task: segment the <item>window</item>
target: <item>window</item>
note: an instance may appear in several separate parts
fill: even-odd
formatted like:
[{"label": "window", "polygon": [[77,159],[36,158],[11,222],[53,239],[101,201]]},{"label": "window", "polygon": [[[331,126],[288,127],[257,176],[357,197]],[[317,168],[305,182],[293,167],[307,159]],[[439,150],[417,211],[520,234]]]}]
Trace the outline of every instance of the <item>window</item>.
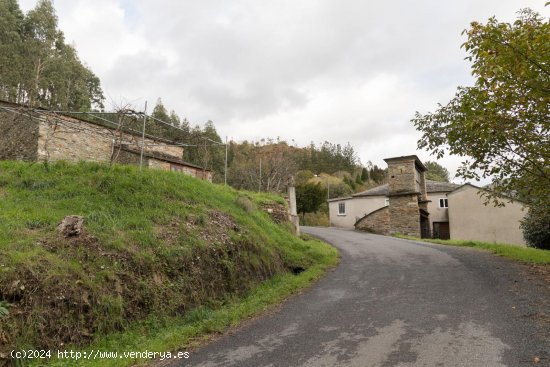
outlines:
[{"label": "window", "polygon": [[439,201],[439,207],[442,208],[448,208],[448,199],[446,198],[440,198]]},{"label": "window", "polygon": [[345,202],[340,202],[338,205],[338,215],[344,215],[346,214],[345,207]]}]

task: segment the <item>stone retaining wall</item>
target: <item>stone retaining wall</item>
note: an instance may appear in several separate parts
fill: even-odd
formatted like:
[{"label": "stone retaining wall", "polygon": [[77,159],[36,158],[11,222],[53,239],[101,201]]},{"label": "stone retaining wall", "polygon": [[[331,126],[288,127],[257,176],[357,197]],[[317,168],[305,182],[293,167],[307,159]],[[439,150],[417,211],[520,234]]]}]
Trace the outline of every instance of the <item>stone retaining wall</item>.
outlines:
[{"label": "stone retaining wall", "polygon": [[378,234],[386,235],[390,235],[390,224],[389,207],[387,206],[382,208],[368,214],[355,223],[355,230],[360,230]]}]

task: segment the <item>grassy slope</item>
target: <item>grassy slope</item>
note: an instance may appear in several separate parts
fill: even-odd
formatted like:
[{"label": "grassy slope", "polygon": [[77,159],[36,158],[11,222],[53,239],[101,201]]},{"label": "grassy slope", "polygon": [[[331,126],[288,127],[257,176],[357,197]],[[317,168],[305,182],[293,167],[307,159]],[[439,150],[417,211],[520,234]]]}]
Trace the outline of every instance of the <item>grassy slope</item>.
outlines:
[{"label": "grassy slope", "polygon": [[[237,197],[244,195],[230,188],[217,186],[176,173],[147,170],[140,172],[134,167],[109,167],[87,163],[75,165],[60,163],[48,165],[0,161],[0,299],[10,303],[10,316],[0,318],[0,340],[5,349],[28,347],[53,349],[88,345],[129,347],[125,350],[154,349],[162,351],[186,346],[190,339],[205,332],[217,331],[257,312],[270,303],[284,298],[318,276],[336,261],[336,251],[314,240],[304,241],[290,234],[289,230],[271,220],[260,205],[275,202],[284,203],[280,197],[245,193],[252,205],[237,205]],[[86,233],[78,239],[63,239],[55,229],[65,215],[84,215]],[[297,277],[288,273],[288,269],[298,267],[308,269]]]},{"label": "grassy slope", "polygon": [[496,244],[477,241],[461,240],[422,239],[414,237],[402,235],[395,235],[396,237],[406,239],[418,241],[434,243],[446,245],[465,247],[471,247],[486,250],[496,254],[502,256],[515,260],[529,263],[542,264],[550,264],[550,251],[504,244]]}]

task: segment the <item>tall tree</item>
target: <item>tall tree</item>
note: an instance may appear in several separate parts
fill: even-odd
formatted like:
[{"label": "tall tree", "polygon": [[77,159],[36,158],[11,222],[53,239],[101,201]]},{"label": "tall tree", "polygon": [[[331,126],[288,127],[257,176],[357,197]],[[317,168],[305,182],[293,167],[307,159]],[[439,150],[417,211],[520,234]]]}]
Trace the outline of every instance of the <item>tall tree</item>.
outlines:
[{"label": "tall tree", "polygon": [[57,27],[57,18],[51,0],[39,0],[34,8],[24,16],[15,0],[0,0],[0,97],[13,102],[65,110],[89,110],[94,107],[102,109],[104,99],[99,80],[79,59],[75,49],[65,43],[63,34]]},{"label": "tall tree", "polygon": [[426,161],[424,164],[427,169],[426,176],[425,174],[426,179],[435,181],[448,182],[450,181],[449,173],[447,169],[434,161]]},{"label": "tall tree", "polygon": [[468,38],[462,47],[469,53],[468,60],[472,62],[472,73],[475,78],[474,87],[459,87],[455,97],[445,106],[440,106],[436,112],[423,115],[417,112],[412,122],[422,133],[418,146],[429,150],[439,158],[447,152],[472,158],[464,161],[457,174],[467,179],[491,178],[494,191],[489,195],[496,203],[501,194],[513,194],[521,196],[527,202],[543,202],[545,208],[550,208],[550,22],[530,9],[521,10],[517,20],[512,24],[499,22],[493,17],[485,24],[475,22],[464,32]]},{"label": "tall tree", "polygon": [[0,0],[0,94],[0,98],[11,101],[19,102],[19,86],[21,82],[23,69],[22,38],[24,22],[24,16],[18,4],[17,0]]}]

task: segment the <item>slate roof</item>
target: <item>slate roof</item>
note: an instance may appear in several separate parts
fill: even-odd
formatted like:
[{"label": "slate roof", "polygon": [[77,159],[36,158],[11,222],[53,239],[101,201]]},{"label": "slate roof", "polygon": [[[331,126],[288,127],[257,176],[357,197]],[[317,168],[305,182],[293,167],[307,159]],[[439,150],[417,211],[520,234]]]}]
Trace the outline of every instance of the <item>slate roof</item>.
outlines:
[{"label": "slate roof", "polygon": [[463,185],[461,185],[452,183],[442,182],[436,181],[426,180],[426,189],[428,193],[433,192],[448,192],[452,191]]},{"label": "slate roof", "polygon": [[356,193],[352,195],[353,197],[362,196],[387,196],[389,192],[389,186],[388,184],[384,184],[367,190],[362,192]]},{"label": "slate roof", "polygon": [[[438,192],[450,192],[456,189],[462,185],[455,184],[451,183],[426,180],[426,187],[427,193]],[[384,184],[359,193],[352,194],[353,197],[376,196],[387,196],[389,193],[389,184]]]}]

